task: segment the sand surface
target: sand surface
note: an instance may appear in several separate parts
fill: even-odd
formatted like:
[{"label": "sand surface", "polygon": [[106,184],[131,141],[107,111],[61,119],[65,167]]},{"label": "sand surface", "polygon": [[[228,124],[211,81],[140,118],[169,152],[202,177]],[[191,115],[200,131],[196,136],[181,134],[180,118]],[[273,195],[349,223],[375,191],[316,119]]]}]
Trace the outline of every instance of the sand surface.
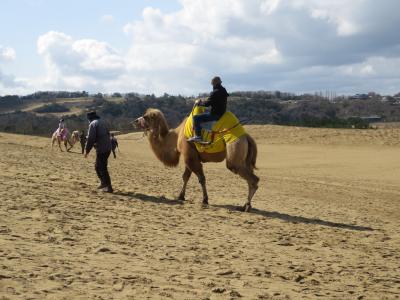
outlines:
[{"label": "sand surface", "polygon": [[260,187],[253,200],[252,213],[242,213],[236,209],[244,203],[247,191],[246,183],[228,171],[223,163],[205,165],[210,201],[209,208],[201,208],[201,188],[193,176],[189,183],[186,203],[173,200],[180,190],[183,166],[173,169],[165,168],[151,153],[147,141],[138,134],[119,136],[121,152],[116,160],[110,158],[110,170],[115,190],[114,195],[99,193],[95,188],[98,184],[93,168],[94,154],[85,161],[76,148],[70,153],[49,150],[50,139],[0,133],[0,299],[318,299],[399,299],[400,293],[400,129],[355,130],[311,129],[271,126],[251,126],[246,129],[254,136],[259,147],[258,174],[261,178]]}]

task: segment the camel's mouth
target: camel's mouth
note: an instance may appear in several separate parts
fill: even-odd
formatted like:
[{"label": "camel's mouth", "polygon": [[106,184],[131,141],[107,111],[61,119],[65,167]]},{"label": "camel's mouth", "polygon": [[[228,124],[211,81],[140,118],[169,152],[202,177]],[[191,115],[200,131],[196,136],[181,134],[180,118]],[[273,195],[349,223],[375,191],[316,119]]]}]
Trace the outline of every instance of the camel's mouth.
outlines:
[{"label": "camel's mouth", "polygon": [[133,123],[133,125],[137,128],[144,130],[147,130],[148,128],[147,122],[146,121],[144,117],[140,117],[136,119]]}]

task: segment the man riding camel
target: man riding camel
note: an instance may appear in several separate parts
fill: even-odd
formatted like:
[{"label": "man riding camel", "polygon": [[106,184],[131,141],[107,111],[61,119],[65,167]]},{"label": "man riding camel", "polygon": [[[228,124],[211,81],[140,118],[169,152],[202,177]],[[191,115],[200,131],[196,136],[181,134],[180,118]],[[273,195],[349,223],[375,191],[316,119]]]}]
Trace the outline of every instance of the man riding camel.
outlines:
[{"label": "man riding camel", "polygon": [[202,142],[201,131],[201,123],[213,121],[218,121],[226,111],[227,103],[227,98],[229,95],[226,90],[221,84],[222,84],[220,77],[216,76],[211,81],[212,87],[213,85],[213,90],[207,100],[197,100],[196,105],[200,106],[211,107],[211,111],[193,116],[193,121],[195,132],[195,136],[188,139],[189,142]]}]

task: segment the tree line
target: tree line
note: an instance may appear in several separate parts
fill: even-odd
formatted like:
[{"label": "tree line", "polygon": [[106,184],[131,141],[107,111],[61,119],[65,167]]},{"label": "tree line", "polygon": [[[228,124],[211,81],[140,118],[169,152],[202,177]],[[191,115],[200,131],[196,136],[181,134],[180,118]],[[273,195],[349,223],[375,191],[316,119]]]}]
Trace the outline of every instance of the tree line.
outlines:
[{"label": "tree line", "polygon": [[[21,103],[26,103],[30,99],[12,96],[0,97],[0,107],[6,106],[15,110],[0,115],[0,131],[47,136],[57,127],[60,114],[70,109],[61,103],[55,102],[56,97],[65,98],[83,98],[81,113],[65,115],[65,120],[70,130],[79,130],[87,128],[86,111],[95,110],[107,121],[111,130],[126,132],[133,131],[132,121],[143,114],[147,108],[152,107],[162,110],[171,126],[176,126],[191,112],[195,98],[164,94],[158,97],[154,95],[142,95],[131,93],[123,95],[118,93],[106,96],[102,94],[89,95],[85,92],[68,93],[64,92],[45,92],[31,96],[33,101],[44,104],[32,112],[25,112],[18,110]],[[379,115],[384,120],[393,122],[400,121],[400,105],[390,102],[384,102],[372,99],[364,100],[346,100],[333,102],[322,99],[313,100],[295,99],[286,99],[294,95],[287,94],[284,100],[270,93],[264,92],[236,92],[231,94],[228,101],[228,107],[244,124],[270,124],[315,127],[356,128],[368,128],[369,120],[362,117],[373,115]]]}]

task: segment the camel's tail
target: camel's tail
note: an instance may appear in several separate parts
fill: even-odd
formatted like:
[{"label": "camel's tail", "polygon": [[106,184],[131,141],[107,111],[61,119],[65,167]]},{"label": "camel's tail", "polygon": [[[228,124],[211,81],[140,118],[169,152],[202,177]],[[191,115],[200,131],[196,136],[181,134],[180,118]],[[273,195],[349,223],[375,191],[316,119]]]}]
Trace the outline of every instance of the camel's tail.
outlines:
[{"label": "camel's tail", "polygon": [[251,170],[256,169],[257,169],[256,165],[257,155],[257,146],[254,140],[251,136],[247,134],[248,146],[248,151],[246,159],[246,164]]}]

